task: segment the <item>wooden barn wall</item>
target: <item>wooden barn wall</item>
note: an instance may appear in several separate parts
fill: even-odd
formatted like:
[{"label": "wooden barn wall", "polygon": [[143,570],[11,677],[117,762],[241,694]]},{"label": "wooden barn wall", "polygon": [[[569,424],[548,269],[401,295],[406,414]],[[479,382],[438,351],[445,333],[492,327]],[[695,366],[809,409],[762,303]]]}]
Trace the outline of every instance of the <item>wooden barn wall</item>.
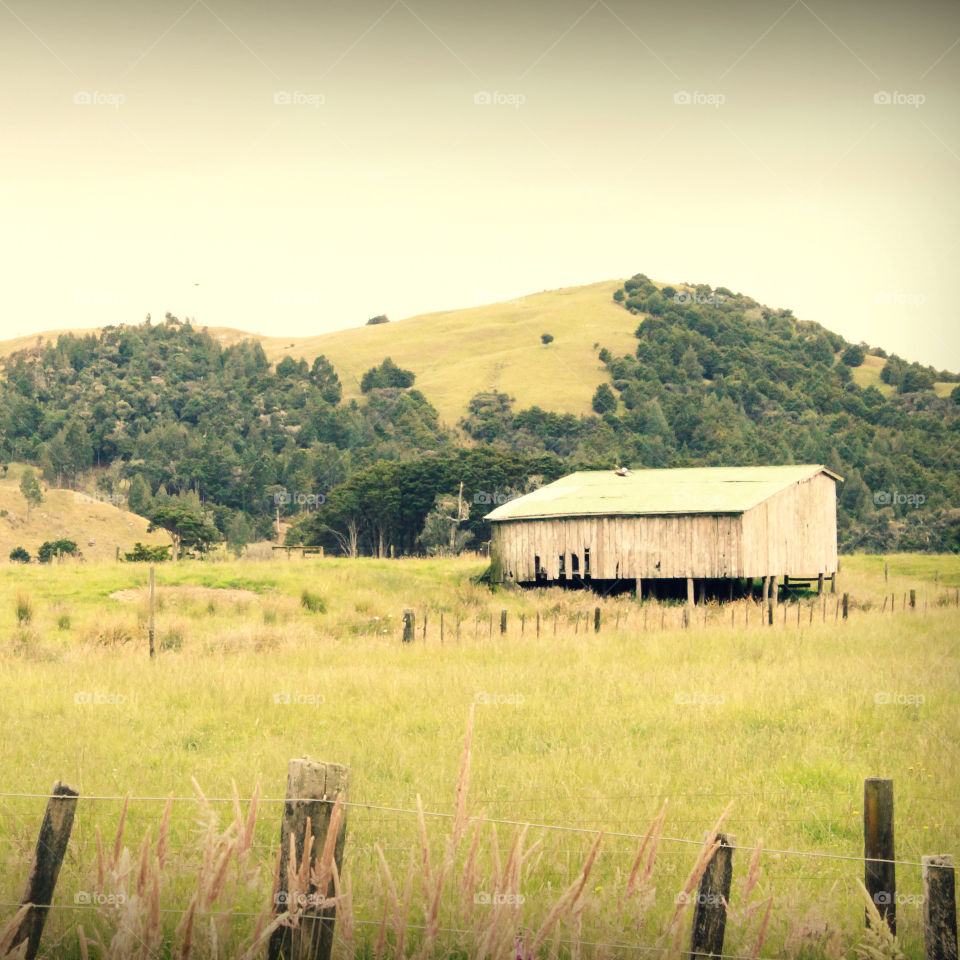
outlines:
[{"label": "wooden barn wall", "polygon": [[743,514],[744,566],[747,576],[761,576],[765,574],[803,576],[830,575],[837,569],[836,483],[824,473],[804,482],[792,485]]},{"label": "wooden barn wall", "polygon": [[571,555],[579,557],[579,574],[583,577],[585,549],[590,548],[590,571],[592,579],[647,579],[689,577],[719,578],[768,575],[816,576],[820,571],[828,575],[836,570],[836,486],[828,476],[822,474],[787,488],[742,515],[703,514],[633,517],[582,517],[494,522],[491,547],[495,579],[535,580],[534,558],[538,555],[548,580],[559,578],[559,556],[564,555],[567,579],[572,575]]},{"label": "wooden barn wall", "polygon": [[520,581],[533,581],[535,577],[534,561],[537,555],[548,579],[558,579],[561,554],[565,557],[566,577],[572,576],[572,554],[578,556],[580,577],[584,572],[584,552],[590,550],[590,574],[593,579],[669,578],[690,576],[725,577],[740,575],[741,516],[737,515],[673,515],[641,517],[591,517],[508,521],[493,524],[491,548],[499,579],[510,577]]}]

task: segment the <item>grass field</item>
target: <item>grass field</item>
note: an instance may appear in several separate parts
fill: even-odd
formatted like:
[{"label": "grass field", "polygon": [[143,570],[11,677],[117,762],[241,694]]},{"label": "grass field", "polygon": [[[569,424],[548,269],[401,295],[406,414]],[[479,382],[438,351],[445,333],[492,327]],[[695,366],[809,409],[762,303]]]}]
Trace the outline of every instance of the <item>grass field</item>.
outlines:
[{"label": "grass field", "polygon": [[[680,630],[680,608],[559,590],[493,593],[472,581],[484,560],[279,560],[183,563],[158,567],[157,658],[147,659],[146,567],[122,564],[5,567],[0,575],[0,716],[3,730],[2,793],[44,795],[61,778],[89,797],[193,797],[192,777],[210,798],[249,797],[259,774],[263,797],[248,853],[194,931],[195,948],[210,954],[215,929],[224,954],[251,939],[258,911],[269,902],[288,759],[303,756],[349,765],[352,800],[372,807],[349,807],[344,879],[349,878],[355,923],[341,922],[337,955],[372,956],[385,900],[389,899],[374,844],[379,843],[402,895],[410,849],[421,850],[415,808],[418,793],[427,811],[452,812],[466,722],[475,709],[469,791],[472,816],[576,828],[529,828],[525,844],[540,844],[509,878],[508,850],[517,827],[483,824],[471,889],[474,897],[507,889],[526,899],[508,907],[479,906],[466,894],[465,848],[438,902],[438,956],[477,956],[471,946],[499,908],[499,924],[515,925],[528,945],[549,907],[578,874],[598,831],[641,836],[669,800],[649,885],[619,914],[618,905],[639,841],[607,835],[576,907],[562,916],[560,940],[582,939],[579,956],[633,955],[588,943],[662,946],[697,845],[732,800],[725,829],[739,845],[862,857],[862,779],[888,775],[896,780],[897,858],[917,862],[924,853],[957,853],[960,770],[957,679],[960,557],[844,557],[838,591],[849,592],[852,617],[835,621],[836,596],[790,603],[765,627],[755,606],[746,626],[747,602],[697,609],[693,628]],[[862,862],[769,852],[761,857],[752,903],[774,895],[762,956],[846,956],[862,935]],[[116,800],[82,800],[44,942],[47,956],[79,957],[77,925],[108,936],[119,927],[117,908],[70,909],[97,887],[96,827],[105,837],[108,859],[123,804]],[[160,894],[168,936],[202,875],[210,816],[200,802],[176,801],[170,814],[169,858]],[[0,900],[11,917],[19,899],[44,800],[0,796]],[[136,904],[135,866],[148,827],[155,844],[165,803],[132,800],[121,845],[131,852],[128,875],[108,863],[102,891],[121,891]],[[726,953],[752,953],[763,909],[742,919],[744,886],[751,852],[736,852]],[[901,944],[908,956],[921,956],[919,867],[899,866]],[[409,918],[411,951],[430,915],[418,852]],[[426,816],[424,833],[436,874],[451,821]],[[415,608],[418,640],[401,645],[399,619],[404,607]],[[234,816],[231,804],[212,803],[221,832]],[[599,601],[603,623],[598,634],[586,619]],[[916,589],[919,606],[903,611],[903,594]],[[881,610],[884,593],[896,593],[896,611]],[[508,609],[508,634],[499,637],[499,610]],[[560,956],[577,955],[574,944],[560,943]]]}]

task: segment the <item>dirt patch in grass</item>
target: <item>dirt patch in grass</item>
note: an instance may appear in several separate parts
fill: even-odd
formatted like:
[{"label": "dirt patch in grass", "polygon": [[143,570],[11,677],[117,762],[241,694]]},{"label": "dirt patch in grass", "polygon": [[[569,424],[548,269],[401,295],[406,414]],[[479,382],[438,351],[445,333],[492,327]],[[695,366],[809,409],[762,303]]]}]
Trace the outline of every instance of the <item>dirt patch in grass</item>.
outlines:
[{"label": "dirt patch in grass", "polygon": [[[259,595],[251,590],[228,588],[214,588],[186,586],[168,586],[157,588],[156,595],[163,598],[165,602],[175,604],[179,601],[188,602],[221,601],[229,603],[231,602],[259,600]],[[117,590],[109,594],[109,598],[123,603],[135,603],[145,600],[148,595],[148,587]]]}]

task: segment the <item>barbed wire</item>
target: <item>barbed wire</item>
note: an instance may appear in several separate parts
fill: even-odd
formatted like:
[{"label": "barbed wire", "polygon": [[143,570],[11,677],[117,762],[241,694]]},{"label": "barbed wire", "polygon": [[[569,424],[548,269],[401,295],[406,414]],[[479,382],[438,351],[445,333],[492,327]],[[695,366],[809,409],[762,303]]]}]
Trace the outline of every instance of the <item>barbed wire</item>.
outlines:
[{"label": "barbed wire", "polygon": [[[467,818],[472,822],[593,835],[601,833],[606,837],[642,841],[649,835],[629,832],[594,829],[551,823],[471,816]],[[864,856],[761,847],[730,843],[730,849],[754,852],[759,849],[764,853],[772,855],[795,856],[863,863]],[[340,801],[346,807],[374,810],[400,814],[452,820],[456,818],[456,814],[438,811],[422,810],[373,804],[359,801]],[[144,797],[94,796],[82,798],[89,800],[114,801],[167,802],[171,800],[200,802],[200,798],[170,797]],[[705,841],[660,835],[659,841],[702,847]],[[870,858],[872,862],[918,867],[925,866],[919,861],[879,858]],[[300,803],[333,802],[329,798],[322,800],[318,798],[270,798],[271,802]],[[63,795],[39,794],[8,794],[0,796],[24,797],[38,799],[64,799]],[[209,801],[234,803],[232,798],[205,798]]]}]

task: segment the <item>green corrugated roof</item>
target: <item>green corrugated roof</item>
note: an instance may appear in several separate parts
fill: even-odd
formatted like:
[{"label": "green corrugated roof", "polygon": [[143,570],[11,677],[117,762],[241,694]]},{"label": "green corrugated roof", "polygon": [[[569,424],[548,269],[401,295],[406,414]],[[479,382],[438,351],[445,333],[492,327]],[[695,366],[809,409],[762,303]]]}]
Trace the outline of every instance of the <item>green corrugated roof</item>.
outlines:
[{"label": "green corrugated roof", "polygon": [[787,486],[804,481],[822,472],[838,480],[843,480],[821,465],[783,465],[775,466],[654,469],[632,471],[622,477],[612,470],[576,472],[528,494],[503,504],[486,515],[485,519],[493,521],[587,515],[648,515],[702,513],[741,513],[755,506]]}]

